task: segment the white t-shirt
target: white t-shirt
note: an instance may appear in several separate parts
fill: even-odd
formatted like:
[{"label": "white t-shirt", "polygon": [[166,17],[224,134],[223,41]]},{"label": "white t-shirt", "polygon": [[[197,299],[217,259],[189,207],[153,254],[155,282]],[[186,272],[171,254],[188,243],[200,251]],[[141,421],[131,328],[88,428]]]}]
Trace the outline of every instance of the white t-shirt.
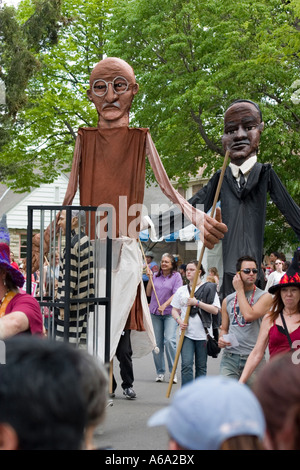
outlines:
[{"label": "white t-shirt", "polygon": [[[197,313],[194,317],[189,316],[189,320],[187,329],[185,331],[185,336],[193,340],[206,340],[206,334],[200,317]],[[191,295],[186,284],[177,290],[175,294],[171,303],[172,307],[180,310],[180,315],[182,320],[184,320],[187,308],[187,301],[190,296]],[[220,302],[217,292],[212,305],[220,308]],[[211,327],[210,329],[210,334],[212,334]]]},{"label": "white t-shirt", "polygon": [[278,284],[282,276],[284,276],[285,272],[283,272],[279,273],[278,271],[274,271],[269,275],[266,286],[265,287],[265,291],[268,292],[268,289],[274,285]]}]

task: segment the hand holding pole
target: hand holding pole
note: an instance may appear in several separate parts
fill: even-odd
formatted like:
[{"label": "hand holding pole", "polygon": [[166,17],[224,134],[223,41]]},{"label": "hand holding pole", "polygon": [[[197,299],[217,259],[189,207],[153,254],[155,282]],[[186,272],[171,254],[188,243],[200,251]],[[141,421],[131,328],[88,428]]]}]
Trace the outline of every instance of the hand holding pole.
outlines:
[{"label": "hand holding pole", "polygon": [[[170,377],[170,379],[166,397],[169,398],[174,378],[176,371],[181,350],[185,334],[185,330],[182,330],[180,335],[177,349],[173,367]],[[217,203],[218,201],[221,188],[227,164],[229,157],[229,150],[227,150],[225,156],[220,176],[215,196],[211,212],[211,217],[214,217]],[[205,248],[203,243],[201,250],[199,259],[195,275],[190,293],[190,298],[193,298],[196,286],[199,273],[201,266]],[[188,324],[191,306],[188,305],[185,316],[184,323]]]}]

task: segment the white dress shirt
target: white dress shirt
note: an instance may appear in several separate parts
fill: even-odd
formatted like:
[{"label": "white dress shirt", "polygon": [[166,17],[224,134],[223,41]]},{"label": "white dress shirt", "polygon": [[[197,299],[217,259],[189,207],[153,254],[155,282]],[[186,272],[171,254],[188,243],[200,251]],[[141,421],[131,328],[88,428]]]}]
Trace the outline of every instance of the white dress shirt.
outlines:
[{"label": "white dress shirt", "polygon": [[249,173],[257,161],[257,157],[256,154],[245,161],[242,165],[238,166],[231,162],[229,166],[235,179],[236,179],[239,185],[240,176],[239,172],[241,171],[244,175],[246,182],[248,177]]}]

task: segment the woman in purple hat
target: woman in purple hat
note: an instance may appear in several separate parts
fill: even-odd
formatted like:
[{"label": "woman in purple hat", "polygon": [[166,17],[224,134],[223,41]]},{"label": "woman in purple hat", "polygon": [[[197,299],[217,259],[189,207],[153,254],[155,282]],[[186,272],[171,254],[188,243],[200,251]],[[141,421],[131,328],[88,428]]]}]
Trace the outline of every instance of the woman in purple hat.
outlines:
[{"label": "woman in purple hat", "polygon": [[300,283],[299,264],[300,252],[298,249],[294,255],[293,261],[285,274],[283,275],[278,284],[272,286],[269,290],[270,294],[274,294],[272,306],[270,312],[266,314],[262,321],[258,338],[255,346],[248,358],[239,382],[245,383],[253,372],[263,357],[267,346],[269,347],[270,358],[280,353],[300,348]]},{"label": "woman in purple hat", "polygon": [[6,224],[6,216],[4,216],[0,222],[0,341],[20,333],[39,334],[43,334],[43,320],[41,311],[37,300],[29,294],[23,293],[18,289],[24,285],[25,279],[21,272],[11,265],[10,259],[9,236]]}]

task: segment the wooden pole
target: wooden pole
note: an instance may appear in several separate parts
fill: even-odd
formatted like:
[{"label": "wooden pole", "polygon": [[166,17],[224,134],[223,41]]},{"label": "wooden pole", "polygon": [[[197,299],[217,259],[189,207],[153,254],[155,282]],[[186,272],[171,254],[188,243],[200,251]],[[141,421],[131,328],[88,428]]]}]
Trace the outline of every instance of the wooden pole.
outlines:
[{"label": "wooden pole", "polygon": [[[179,339],[175,358],[173,368],[171,373],[168,387],[166,397],[169,398],[172,387],[173,381],[176,371],[181,350],[185,334],[185,330],[182,330]],[[217,204],[226,168],[229,157],[229,152],[227,149],[225,156],[220,176],[215,196],[213,204],[211,213],[211,217],[214,217],[215,213],[216,205]],[[201,250],[194,279],[190,293],[190,298],[193,298],[200,270],[205,249],[204,243]],[[188,323],[191,308],[190,304],[187,308],[184,323]]]},{"label": "wooden pole", "polygon": [[110,362],[109,371],[109,393],[112,394],[113,392],[113,358]]}]

